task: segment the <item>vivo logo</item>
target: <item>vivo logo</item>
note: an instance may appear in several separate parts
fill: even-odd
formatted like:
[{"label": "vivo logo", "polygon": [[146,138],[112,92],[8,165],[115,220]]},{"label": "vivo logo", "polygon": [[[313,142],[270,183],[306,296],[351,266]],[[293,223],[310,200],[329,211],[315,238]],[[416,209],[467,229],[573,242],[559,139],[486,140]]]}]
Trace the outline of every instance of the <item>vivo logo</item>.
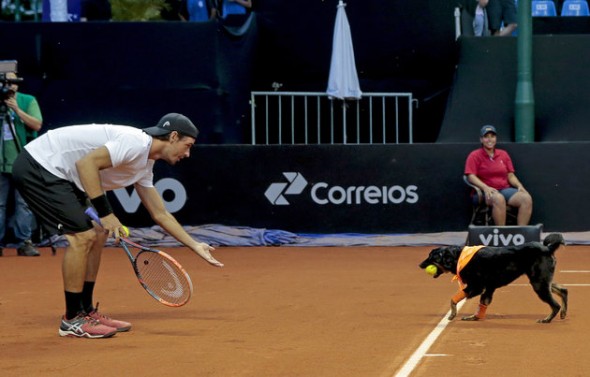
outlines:
[{"label": "vivo logo", "polygon": [[[164,178],[154,184],[155,187],[164,201],[166,208],[170,213],[174,213],[183,208],[187,200],[187,196],[185,188],[178,180],[170,178]],[[125,212],[130,213],[135,213],[139,207],[141,201],[135,189],[133,189],[129,195],[126,189],[121,189],[113,190],[114,195],[116,196]],[[167,201],[164,198],[164,193],[168,191],[173,193],[172,199]]]},{"label": "vivo logo", "polygon": [[500,234],[499,229],[494,229],[492,234],[485,235],[480,233],[479,239],[483,245],[488,246],[500,246],[521,245],[526,242],[524,235],[520,234]]}]

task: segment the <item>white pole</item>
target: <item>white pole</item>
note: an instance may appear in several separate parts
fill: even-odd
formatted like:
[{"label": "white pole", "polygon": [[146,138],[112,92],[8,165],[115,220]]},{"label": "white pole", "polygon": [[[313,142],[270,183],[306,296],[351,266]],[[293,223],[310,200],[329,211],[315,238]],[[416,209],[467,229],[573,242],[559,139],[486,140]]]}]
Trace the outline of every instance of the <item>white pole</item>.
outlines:
[{"label": "white pole", "polygon": [[347,144],[347,128],[346,109],[346,101],[344,98],[342,101],[342,106],[343,126],[343,144]]},{"label": "white pole", "polygon": [[455,29],[456,39],[458,39],[460,37],[461,33],[461,11],[457,6],[454,11],[455,25]]}]

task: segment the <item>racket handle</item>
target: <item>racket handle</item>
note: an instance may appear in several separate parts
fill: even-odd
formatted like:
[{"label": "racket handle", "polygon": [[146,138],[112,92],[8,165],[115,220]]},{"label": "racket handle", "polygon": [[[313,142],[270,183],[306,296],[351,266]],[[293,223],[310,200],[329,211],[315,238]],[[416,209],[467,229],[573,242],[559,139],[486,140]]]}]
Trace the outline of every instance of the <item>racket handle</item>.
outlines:
[{"label": "racket handle", "polygon": [[93,207],[89,207],[85,210],[85,214],[89,216],[89,217],[100,225],[102,225],[101,222],[101,221],[96,211]]},{"label": "racket handle", "polygon": [[[85,211],[85,212],[89,217],[100,225],[102,225],[99,217],[96,211],[93,207],[88,207]],[[124,232],[124,236],[127,237],[131,234],[129,230],[126,226],[122,226]]]}]

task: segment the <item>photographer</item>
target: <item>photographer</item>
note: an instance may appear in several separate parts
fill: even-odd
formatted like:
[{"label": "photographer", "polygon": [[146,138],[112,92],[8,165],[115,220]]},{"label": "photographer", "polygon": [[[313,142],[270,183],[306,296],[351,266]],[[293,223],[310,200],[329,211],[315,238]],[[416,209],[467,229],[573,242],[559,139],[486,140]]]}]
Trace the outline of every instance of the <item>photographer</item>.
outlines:
[{"label": "photographer", "polygon": [[9,88],[3,101],[1,114],[2,118],[2,126],[0,130],[0,256],[4,245],[4,239],[9,218],[7,211],[10,191],[14,192],[14,211],[11,223],[18,246],[17,253],[20,256],[38,256],[39,252],[31,242],[33,223],[33,214],[19,193],[14,187],[14,183],[12,175],[12,165],[17,156],[27,142],[35,138],[42,125],[42,115],[37,101],[34,96],[18,92],[18,86],[13,82],[17,80],[16,72],[7,72],[2,84],[3,89]]}]

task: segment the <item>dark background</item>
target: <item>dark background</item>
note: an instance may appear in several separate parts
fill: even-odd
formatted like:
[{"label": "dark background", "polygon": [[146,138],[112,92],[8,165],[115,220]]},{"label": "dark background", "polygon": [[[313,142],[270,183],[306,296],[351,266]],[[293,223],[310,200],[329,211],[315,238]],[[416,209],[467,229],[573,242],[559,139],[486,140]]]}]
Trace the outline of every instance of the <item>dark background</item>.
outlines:
[{"label": "dark background", "polygon": [[[185,188],[188,198],[186,205],[174,214],[182,224],[193,225],[214,223],[235,226],[245,225],[259,228],[276,229],[307,233],[424,233],[466,230],[471,216],[469,196],[470,190],[462,178],[465,159],[468,153],[480,146],[475,143],[433,143],[389,145],[289,145],[257,146],[206,145],[197,147],[189,159],[171,168],[161,161],[156,164],[156,182],[165,177],[177,179]],[[518,176],[535,200],[531,224],[543,223],[545,231],[584,231],[590,229],[590,201],[586,200],[590,183],[590,143],[501,143],[501,147],[510,153]],[[315,204],[310,197],[311,186],[319,182],[326,182],[329,186],[354,187],[374,185],[378,187],[417,185],[418,202],[359,204]],[[301,194],[283,194],[290,205],[273,205],[265,196],[265,192],[272,183],[287,183],[284,172],[300,173],[309,182]],[[111,195],[111,202],[122,222],[131,226],[149,226],[153,224],[144,209],[129,213],[120,208],[118,200]],[[175,198],[168,192],[163,194],[166,201],[171,201]]]},{"label": "dark background", "polygon": [[[44,130],[65,125],[95,122],[123,123],[143,127],[154,124],[164,113],[175,111],[187,114],[201,129],[201,144],[242,144],[250,142],[250,91],[273,91],[273,84],[279,84],[281,91],[325,92],[327,86],[337,0],[303,0],[295,2],[256,0],[252,17],[240,29],[240,22],[106,22],[64,23],[0,22],[0,59],[18,59],[20,75],[26,79],[20,90],[38,96],[45,119]],[[414,143],[473,141],[473,130],[486,123],[495,123],[505,141],[513,140],[514,102],[516,71],[516,38],[454,38],[454,2],[431,0],[349,0],[346,9],[351,29],[361,89],[365,92],[410,92],[417,101],[414,110]],[[537,141],[590,140],[590,131],[581,131],[579,124],[589,117],[585,91],[588,86],[584,51],[590,48],[586,33],[590,31],[589,17],[537,17],[533,19],[534,43],[533,51]]]},{"label": "dark background", "polygon": [[[131,124],[143,127],[155,123],[163,113],[174,111],[183,112],[195,120],[202,132],[201,143],[224,144],[247,143],[250,139],[249,95],[251,90],[272,90],[272,83],[280,83],[282,91],[326,91],[337,1],[304,0],[293,2],[273,0],[256,0],[253,20],[244,32],[215,21],[201,23],[167,22],[9,23],[0,23],[0,59],[18,59],[20,76],[26,79],[20,90],[37,95],[45,118],[45,129],[76,123],[107,122]],[[346,9],[351,28],[362,91],[368,92],[412,92],[419,103],[414,120],[416,142],[431,142],[436,140],[453,74],[456,59],[452,2],[429,0],[401,1],[349,0]]]},{"label": "dark background", "polygon": [[[516,38],[461,38],[455,42],[452,2],[433,0],[349,0],[346,9],[352,32],[361,87],[364,92],[412,92],[418,101],[414,119],[414,145],[360,146],[249,146],[249,99],[251,90],[272,90],[272,83],[282,84],[281,91],[326,91],[337,1],[304,0],[296,2],[257,0],[254,15],[244,30],[217,22],[191,23],[182,22],[0,23],[0,59],[18,59],[20,75],[25,78],[21,91],[37,95],[44,115],[44,130],[76,123],[104,122],[128,124],[139,127],[151,126],[165,113],[173,111],[187,114],[200,128],[199,146],[189,160],[172,170],[158,163],[158,177],[171,177],[182,183],[189,197],[186,206],[176,213],[183,224],[222,223],[309,232],[428,232],[466,229],[469,216],[468,190],[461,178],[464,161],[468,151],[477,147],[479,127],[486,122],[497,126],[501,144],[511,151],[518,175],[536,200],[532,223],[544,223],[549,231],[580,231],[590,229],[585,208],[588,144],[590,140],[587,61],[584,53],[590,46],[588,18],[534,19],[534,82],[536,113],[535,144],[512,144],[516,66]],[[416,182],[420,188],[420,205],[319,207],[303,202],[304,197],[294,198],[294,206],[273,207],[263,195],[269,184],[284,181],[283,172],[293,172],[344,185],[371,184],[395,185]],[[129,226],[151,225],[142,209],[132,213],[116,208]]]}]

